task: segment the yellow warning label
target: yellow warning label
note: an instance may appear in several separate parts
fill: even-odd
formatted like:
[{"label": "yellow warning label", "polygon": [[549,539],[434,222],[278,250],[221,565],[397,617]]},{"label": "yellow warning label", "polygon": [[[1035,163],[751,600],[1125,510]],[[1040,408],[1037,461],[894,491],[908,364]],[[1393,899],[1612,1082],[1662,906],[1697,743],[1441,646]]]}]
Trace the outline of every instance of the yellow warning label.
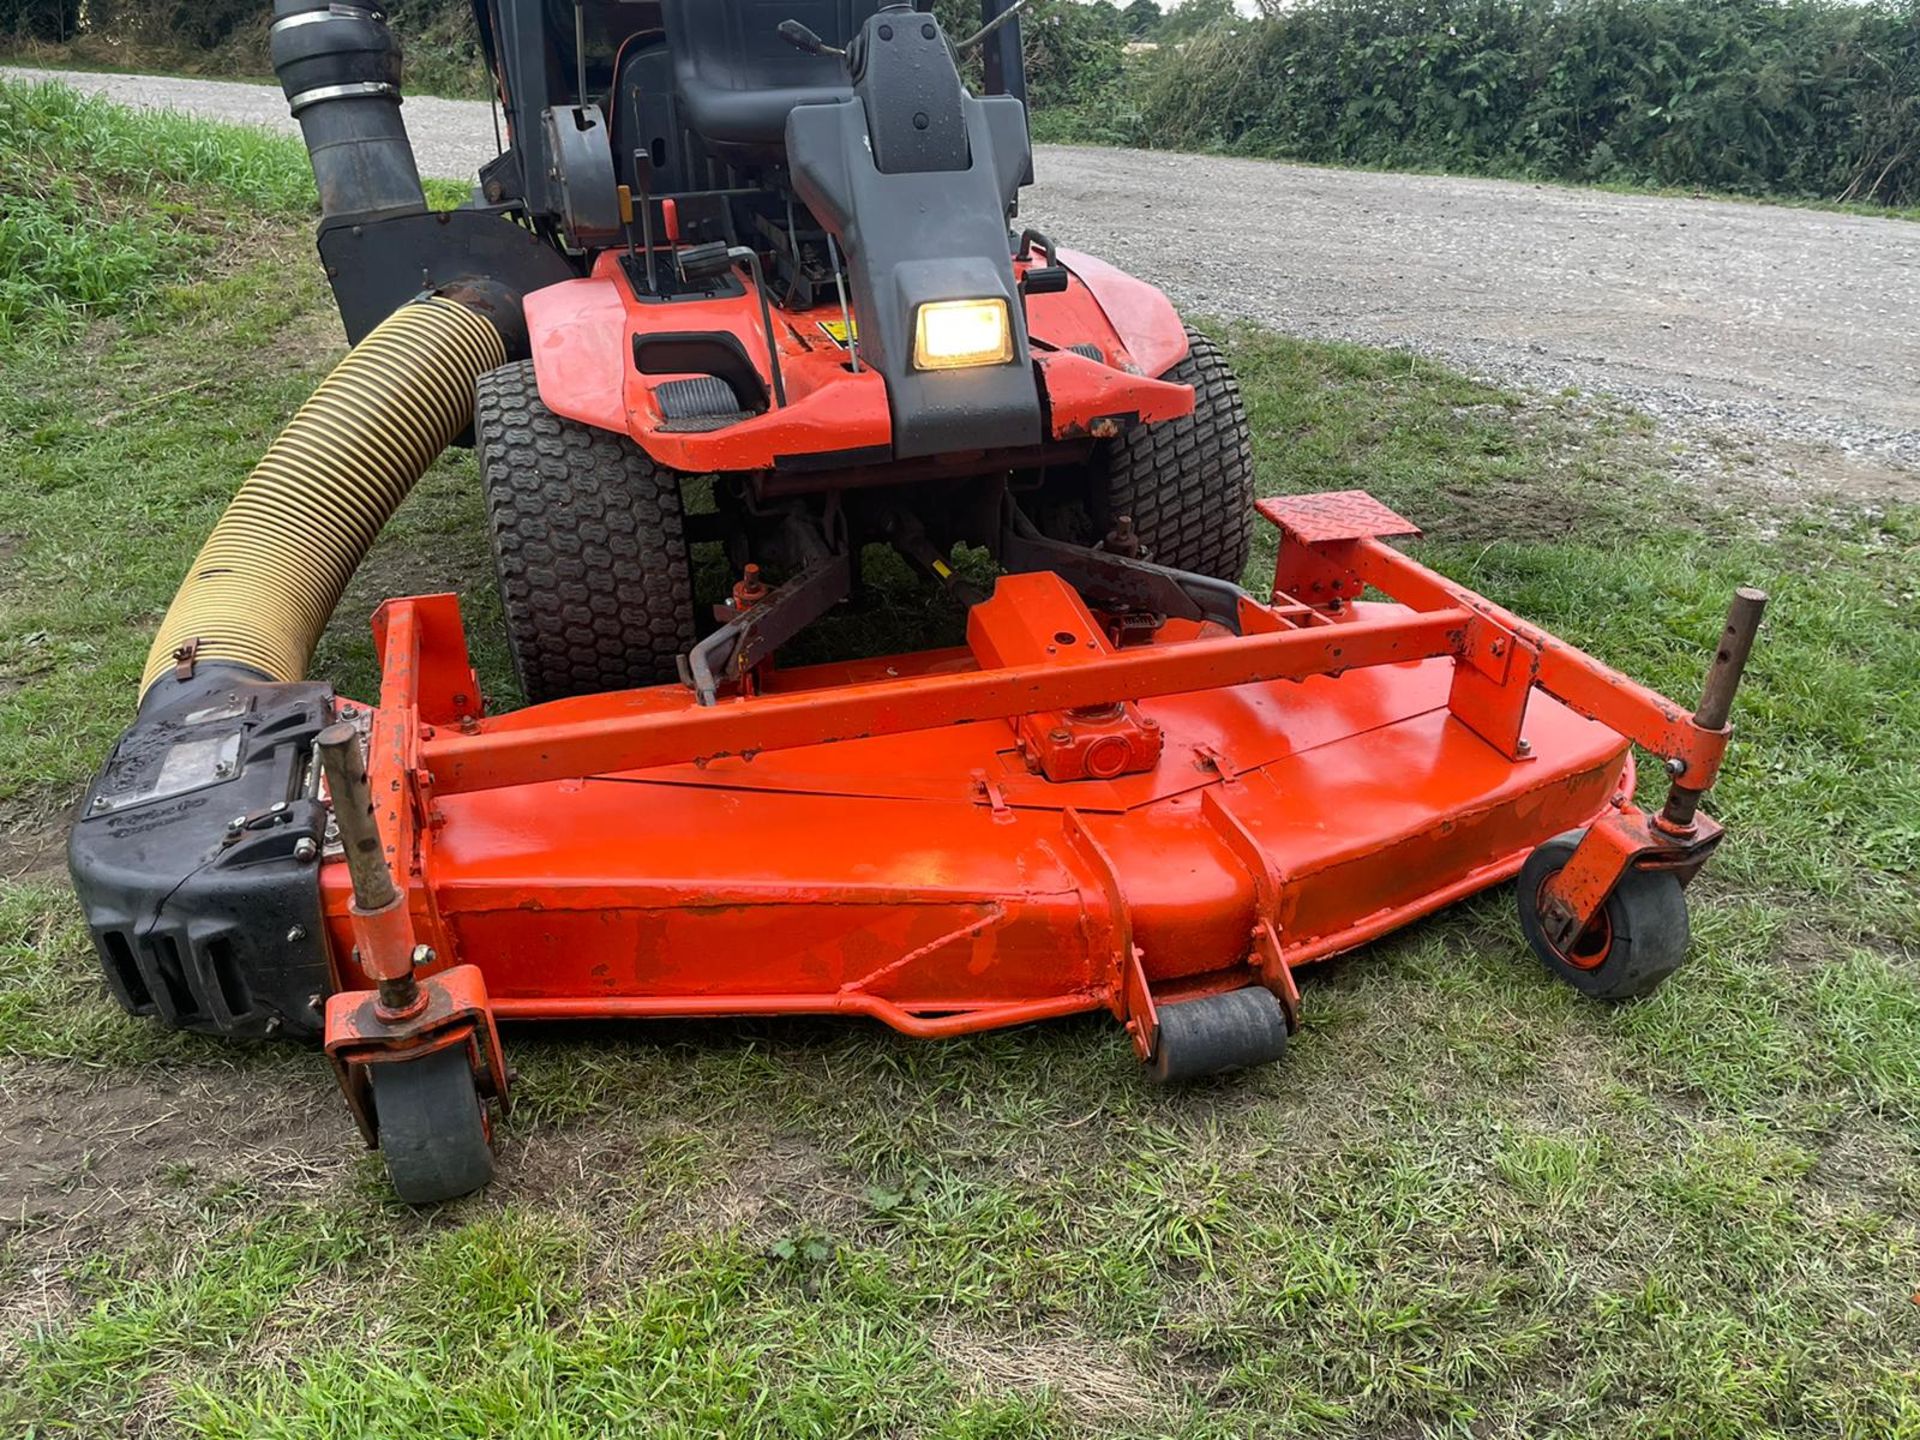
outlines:
[{"label": "yellow warning label", "polygon": [[850,335],[857,342],[857,326],[850,321],[838,320],[822,320],[816,323],[821,331],[843,349],[848,348]]}]

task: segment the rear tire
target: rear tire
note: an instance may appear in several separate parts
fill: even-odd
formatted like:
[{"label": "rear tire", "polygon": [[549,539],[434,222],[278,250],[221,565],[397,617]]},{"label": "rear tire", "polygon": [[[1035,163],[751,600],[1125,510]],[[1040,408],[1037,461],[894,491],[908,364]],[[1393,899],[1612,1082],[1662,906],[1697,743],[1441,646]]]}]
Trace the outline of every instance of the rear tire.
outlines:
[{"label": "rear tire", "polygon": [[477,1092],[466,1045],[458,1044],[408,1060],[373,1063],[368,1068],[380,1147],[396,1194],[409,1205],[436,1204],[477,1191],[491,1180],[495,1169],[483,1103]]},{"label": "rear tire", "polygon": [[515,670],[529,703],[668,682],[677,678],[677,658],[696,641],[691,571],[677,474],[655,464],[630,438],[556,416],[540,399],[530,360],[488,372],[476,382],[475,446],[487,505],[495,567]]},{"label": "rear tire", "polygon": [[1148,560],[1159,564],[1238,583],[1249,559],[1253,532],[1254,481],[1250,433],[1238,384],[1224,356],[1209,337],[1188,327],[1189,354],[1160,378],[1194,387],[1195,411],[1179,420],[1136,428],[1100,447],[1092,465],[1093,503],[1106,509],[1096,520],[1109,529],[1119,516],[1131,516]]}]

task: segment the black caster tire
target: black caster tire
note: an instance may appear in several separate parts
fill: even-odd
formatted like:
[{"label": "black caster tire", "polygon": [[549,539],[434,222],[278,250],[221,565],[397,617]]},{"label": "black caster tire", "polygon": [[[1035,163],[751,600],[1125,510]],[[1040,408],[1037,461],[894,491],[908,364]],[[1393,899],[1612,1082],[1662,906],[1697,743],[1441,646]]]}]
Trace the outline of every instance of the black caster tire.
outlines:
[{"label": "black caster tire", "polygon": [[494,1176],[494,1161],[484,1106],[475,1086],[465,1044],[441,1049],[412,1060],[376,1063],[368,1067],[380,1146],[394,1190],[409,1205],[430,1205],[466,1195],[483,1188]]},{"label": "black caster tire", "polygon": [[1147,1066],[1151,1079],[1160,1084],[1178,1083],[1277,1061],[1285,1055],[1288,1039],[1286,1014],[1278,999],[1263,986],[1253,986],[1220,994],[1162,1005],[1158,1009],[1159,1030],[1155,1051]]},{"label": "black caster tire", "polygon": [[1531,852],[1516,881],[1520,925],[1527,941],[1547,969],[1585,996],[1617,1002],[1649,995],[1685,961],[1689,944],[1689,924],[1684,889],[1673,872],[1628,870],[1598,918],[1566,953],[1547,939],[1540,915],[1540,893],[1547,880],[1563,868],[1586,832],[1572,829],[1544,843]]}]

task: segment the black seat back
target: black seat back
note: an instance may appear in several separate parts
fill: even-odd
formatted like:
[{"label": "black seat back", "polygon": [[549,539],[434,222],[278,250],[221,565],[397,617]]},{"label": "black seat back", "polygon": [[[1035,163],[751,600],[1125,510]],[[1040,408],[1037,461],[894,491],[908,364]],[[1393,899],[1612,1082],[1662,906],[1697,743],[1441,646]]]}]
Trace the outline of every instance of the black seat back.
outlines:
[{"label": "black seat back", "polygon": [[808,55],[790,45],[778,33],[779,22],[796,19],[830,44],[844,49],[883,0],[664,0],[663,13],[683,122],[717,154],[736,162],[765,163],[781,158],[787,115],[796,105],[849,98],[852,90],[842,63],[836,57]]}]

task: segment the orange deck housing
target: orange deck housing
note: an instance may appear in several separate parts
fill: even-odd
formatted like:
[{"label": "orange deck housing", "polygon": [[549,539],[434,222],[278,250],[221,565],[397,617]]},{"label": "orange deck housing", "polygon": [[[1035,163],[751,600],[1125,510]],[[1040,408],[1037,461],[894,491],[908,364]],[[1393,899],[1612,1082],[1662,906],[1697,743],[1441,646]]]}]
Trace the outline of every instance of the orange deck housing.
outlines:
[{"label": "orange deck housing", "polygon": [[[452,596],[392,600],[375,617],[384,684],[378,709],[342,708],[370,728],[369,765],[382,839],[409,899],[422,979],[447,978],[467,1012],[495,1019],[845,1012],[931,1037],[1104,1008],[1151,1054],[1158,1003],[1263,983],[1298,1017],[1293,972],[1511,876],[1535,845],[1576,826],[1599,838],[1569,870],[1601,888],[1564,899],[1589,918],[1628,865],[1698,866],[1719,835],[1709,820],[1670,834],[1634,805],[1630,740],[1650,749],[1690,787],[1710,787],[1727,735],[1695,725],[1680,707],[1418,564],[1385,542],[1414,528],[1358,491],[1261,502],[1282,535],[1273,603],[1243,602],[1239,635],[1213,623],[1169,621],[1146,642],[1123,644],[1059,577],[1010,574],[971,615],[967,648],[766,673],[757,692],[704,707],[679,686],[586,697],[484,717]],[[340,990],[328,1010],[328,1045],[344,1071],[413,1044],[404,1019],[376,1020],[363,998],[382,970],[356,951],[346,866],[331,862],[323,876]],[[1111,733],[1117,718],[1158,743],[1131,749],[1107,778],[1049,779],[1044,750]]]}]

